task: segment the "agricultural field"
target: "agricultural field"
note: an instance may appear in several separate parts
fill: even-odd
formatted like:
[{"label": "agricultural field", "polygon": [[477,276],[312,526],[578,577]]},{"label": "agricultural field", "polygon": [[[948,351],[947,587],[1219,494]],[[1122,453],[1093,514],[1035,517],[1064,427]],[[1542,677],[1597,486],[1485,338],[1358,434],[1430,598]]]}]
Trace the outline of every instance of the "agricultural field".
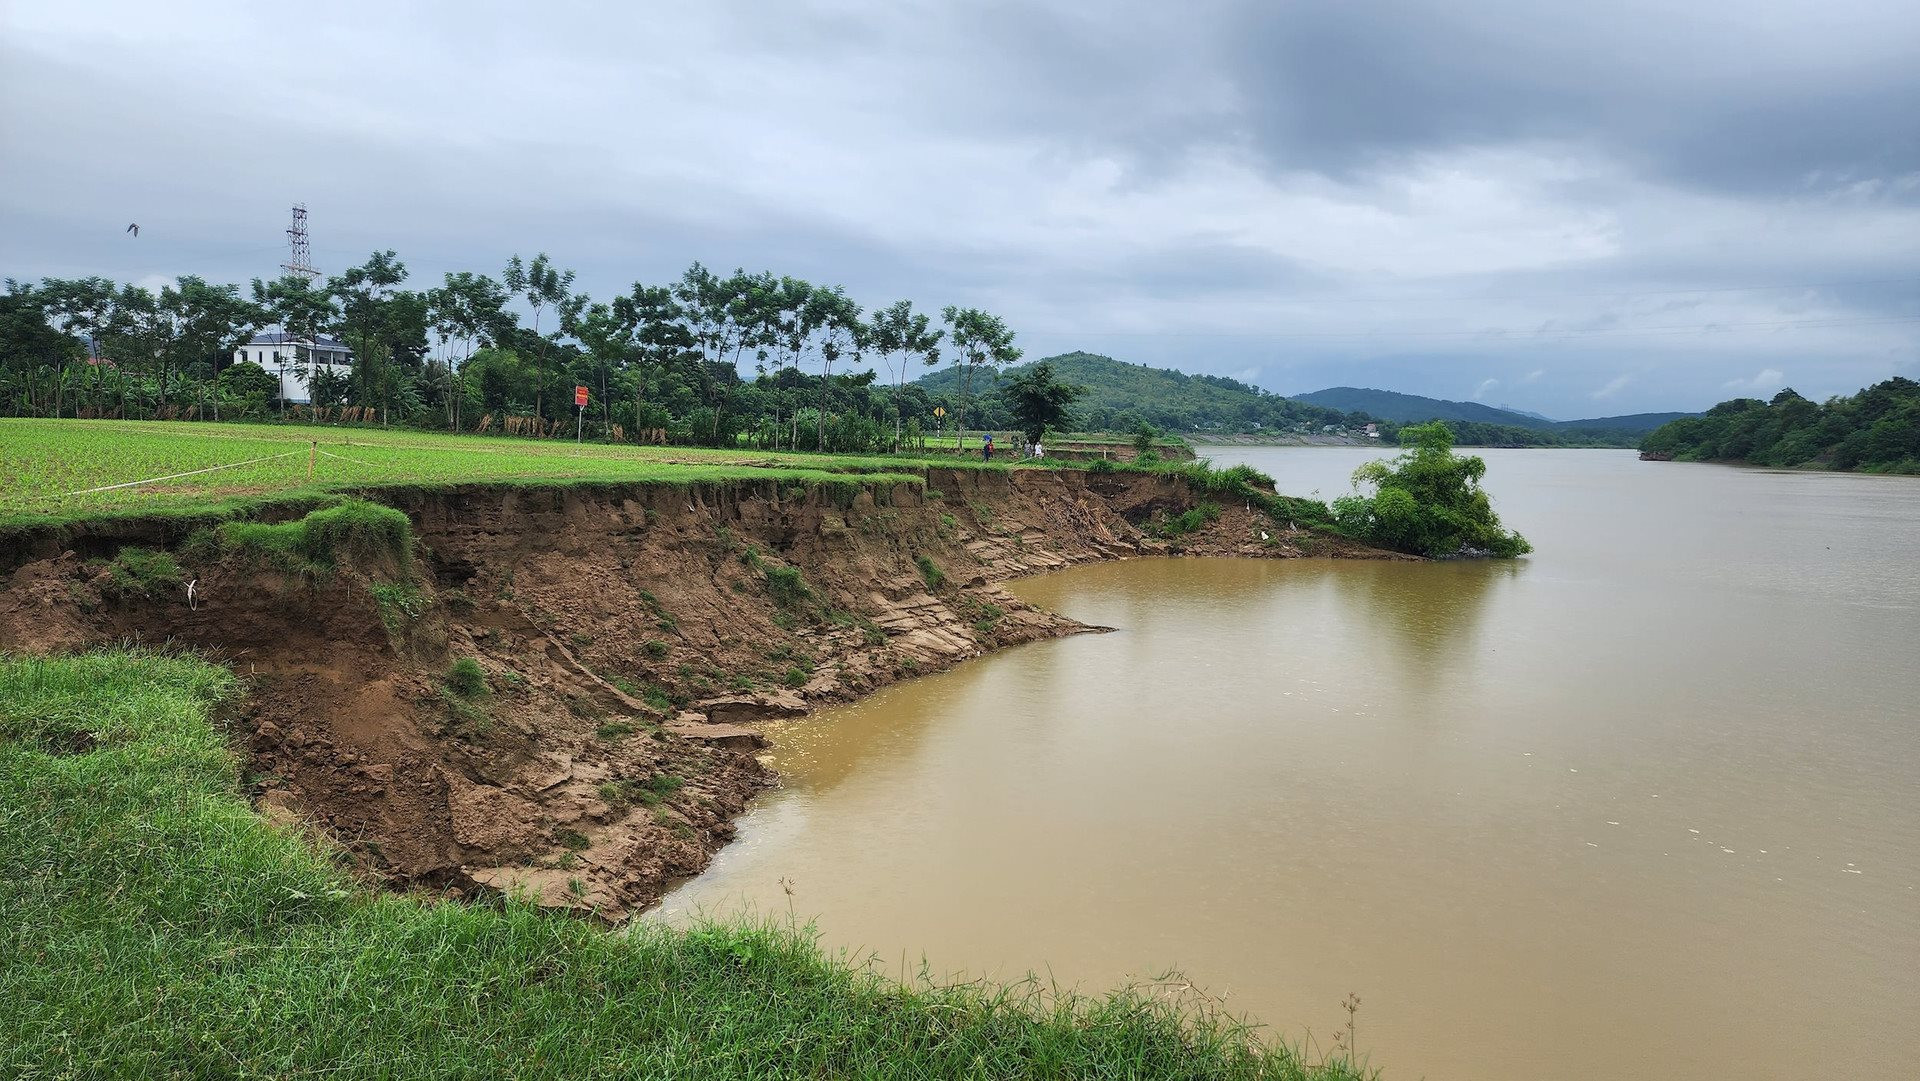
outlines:
[{"label": "agricultural field", "polygon": [[979,469],[980,463],[968,457],[851,456],[678,447],[641,447],[437,434],[418,431],[317,426],[17,419],[0,419],[0,528],[108,516],[192,512],[218,505],[399,486],[460,483],[617,482],[695,483],[757,478],[846,484],[854,473],[868,480],[920,483],[926,464]]}]

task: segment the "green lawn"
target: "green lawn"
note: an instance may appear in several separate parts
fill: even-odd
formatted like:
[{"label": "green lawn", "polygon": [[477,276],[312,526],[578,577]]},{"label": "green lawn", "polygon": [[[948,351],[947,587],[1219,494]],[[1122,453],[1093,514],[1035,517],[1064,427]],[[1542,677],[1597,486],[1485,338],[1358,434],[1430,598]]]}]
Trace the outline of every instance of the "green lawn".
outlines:
[{"label": "green lawn", "polygon": [[[167,513],[219,504],[373,489],[385,486],[480,482],[509,483],[626,482],[695,483],[745,479],[849,483],[851,473],[870,481],[920,483],[929,464],[950,468],[996,468],[965,457],[858,456],[674,447],[639,447],[440,434],[416,431],[291,425],[0,419],[0,527],[132,513]],[[164,477],[173,479],[100,491],[94,489]]]},{"label": "green lawn", "polygon": [[1043,994],[1037,984],[900,987],[869,970],[825,957],[798,931],[719,924],[678,930],[648,924],[623,934],[519,905],[432,904],[361,890],[336,868],[321,845],[260,819],[239,795],[236,765],[215,725],[217,703],[237,690],[231,674],[190,658],[111,651],[63,658],[0,658],[0,1078],[81,1078],[1355,1078],[1343,1063],[1311,1067],[1229,1020],[1132,993],[1079,1001]]}]

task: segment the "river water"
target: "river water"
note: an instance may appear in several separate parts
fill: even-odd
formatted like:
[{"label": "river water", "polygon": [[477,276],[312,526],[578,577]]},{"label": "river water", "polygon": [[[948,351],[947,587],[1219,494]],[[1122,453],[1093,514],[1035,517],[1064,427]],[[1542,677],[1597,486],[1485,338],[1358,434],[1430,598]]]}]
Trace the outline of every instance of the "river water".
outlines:
[{"label": "river water", "polygon": [[[1641,462],[1621,451],[1489,451],[1486,483],[1505,519],[1535,542],[1537,555],[1509,564],[1146,559],[1078,568],[1017,584],[1025,598],[1118,631],[1023,646],[773,729],[772,760],[786,780],[742,819],[740,840],[662,906],[666,918],[748,909],[817,920],[825,945],[872,952],[889,971],[1044,976],[1091,991],[1174,968],[1287,1039],[1325,1045],[1355,991],[1359,1045],[1391,1078],[1470,1079],[1920,1077],[1920,480]],[[1339,494],[1368,449],[1233,449],[1215,461],[1247,461],[1275,475],[1283,492]]]}]

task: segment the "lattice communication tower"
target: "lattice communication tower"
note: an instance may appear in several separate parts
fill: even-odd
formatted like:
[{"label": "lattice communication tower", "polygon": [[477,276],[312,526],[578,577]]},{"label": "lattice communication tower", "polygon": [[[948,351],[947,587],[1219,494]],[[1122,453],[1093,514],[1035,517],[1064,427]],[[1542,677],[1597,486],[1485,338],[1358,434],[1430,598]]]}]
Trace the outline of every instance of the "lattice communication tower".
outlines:
[{"label": "lattice communication tower", "polygon": [[303,276],[310,282],[320,277],[318,269],[311,265],[309,238],[307,227],[307,209],[303,203],[292,206],[292,223],[287,232],[290,254],[289,261],[282,265],[282,269],[293,275]]}]

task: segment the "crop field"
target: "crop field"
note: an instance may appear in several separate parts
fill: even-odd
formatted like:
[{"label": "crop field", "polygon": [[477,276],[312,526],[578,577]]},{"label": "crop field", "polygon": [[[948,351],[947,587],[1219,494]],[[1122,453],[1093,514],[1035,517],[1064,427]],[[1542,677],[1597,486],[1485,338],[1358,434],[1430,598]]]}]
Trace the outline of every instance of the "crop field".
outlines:
[{"label": "crop field", "polygon": [[[116,515],[190,512],[220,504],[374,489],[384,486],[462,483],[619,482],[697,483],[744,479],[847,483],[855,473],[870,481],[920,483],[930,459],[588,444],[339,427],[148,422],[0,419],[0,528]],[[980,468],[973,459],[949,455],[936,460],[944,468]]]}]

